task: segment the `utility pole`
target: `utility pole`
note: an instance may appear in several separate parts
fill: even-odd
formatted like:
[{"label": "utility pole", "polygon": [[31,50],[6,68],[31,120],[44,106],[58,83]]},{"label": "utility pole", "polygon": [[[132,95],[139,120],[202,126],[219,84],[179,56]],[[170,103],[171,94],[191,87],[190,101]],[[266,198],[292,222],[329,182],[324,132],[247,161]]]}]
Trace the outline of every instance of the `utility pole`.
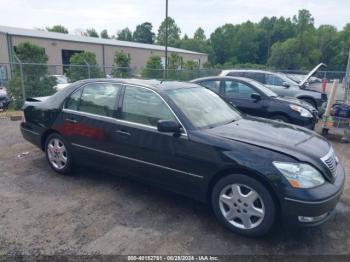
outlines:
[{"label": "utility pole", "polygon": [[349,52],[347,67],[345,76],[343,84],[344,90],[344,99],[346,102],[349,98],[350,94],[350,49]]},{"label": "utility pole", "polygon": [[166,4],[165,27],[165,63],[163,77],[166,81],[167,77],[168,63],[168,0],[166,0]]}]

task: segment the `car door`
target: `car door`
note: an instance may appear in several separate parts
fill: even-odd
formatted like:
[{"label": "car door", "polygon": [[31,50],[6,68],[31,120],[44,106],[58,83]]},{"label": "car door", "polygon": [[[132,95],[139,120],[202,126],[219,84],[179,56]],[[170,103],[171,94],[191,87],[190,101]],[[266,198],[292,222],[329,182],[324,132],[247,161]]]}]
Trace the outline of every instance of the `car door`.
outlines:
[{"label": "car door", "polygon": [[158,120],[171,120],[180,122],[168,105],[155,91],[144,87],[129,85],[125,85],[123,93],[123,97],[113,134],[115,146],[113,152],[117,158],[124,159],[127,166],[128,173],[135,175],[139,178],[164,186],[172,190],[180,191],[193,190],[193,187],[199,186],[198,181],[200,177],[198,169],[209,170],[209,163],[197,163],[201,160],[194,160],[195,156],[191,145],[185,130],[181,135],[175,135],[171,133],[158,132],[157,127]]},{"label": "car door", "polygon": [[[244,113],[256,116],[265,116],[266,114],[264,96],[260,92],[250,85],[248,83],[237,80],[221,80],[221,88],[223,91],[223,96],[226,101],[232,104]],[[259,94],[262,98],[258,100],[252,98],[252,94]]]},{"label": "car door", "polygon": [[96,164],[102,167],[108,167],[116,163],[111,155],[101,154],[101,152],[108,152],[112,151],[114,129],[116,112],[115,108],[123,85],[112,83],[95,82],[86,84],[72,94],[65,102],[62,117],[62,121],[63,125],[58,128],[70,143],[72,147],[76,160],[87,163]]}]

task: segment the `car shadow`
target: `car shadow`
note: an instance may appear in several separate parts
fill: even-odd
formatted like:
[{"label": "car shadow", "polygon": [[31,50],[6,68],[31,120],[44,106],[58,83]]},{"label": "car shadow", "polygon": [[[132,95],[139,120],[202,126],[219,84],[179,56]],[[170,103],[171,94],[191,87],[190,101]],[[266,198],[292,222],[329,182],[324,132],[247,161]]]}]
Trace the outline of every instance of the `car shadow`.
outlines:
[{"label": "car shadow", "polygon": [[[115,193],[116,200],[115,201],[116,208],[121,208],[119,201],[123,202],[126,198],[130,206],[134,202],[136,206],[140,207],[138,211],[132,211],[127,219],[126,225],[136,227],[142,227],[154,229],[166,234],[174,230],[187,234],[191,234],[194,240],[188,248],[194,251],[198,252],[211,250],[218,254],[251,254],[252,250],[261,254],[285,254],[286,252],[291,254],[300,253],[309,253],[322,254],[324,250],[323,236],[325,229],[323,226],[315,228],[296,228],[285,225],[281,219],[277,219],[276,224],[273,230],[265,236],[256,238],[250,238],[233,233],[218,223],[209,205],[204,204],[174,193],[167,191],[155,186],[108,172],[84,167],[79,167],[74,172],[74,179],[81,180],[93,184],[106,186],[110,187]],[[240,248],[233,250],[232,245]],[[116,220],[120,219],[116,215]]]}]

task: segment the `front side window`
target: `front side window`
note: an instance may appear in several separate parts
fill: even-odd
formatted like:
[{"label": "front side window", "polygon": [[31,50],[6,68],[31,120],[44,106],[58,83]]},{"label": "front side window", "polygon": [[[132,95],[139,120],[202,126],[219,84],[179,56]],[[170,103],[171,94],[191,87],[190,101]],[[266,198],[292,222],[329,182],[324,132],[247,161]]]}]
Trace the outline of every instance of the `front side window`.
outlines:
[{"label": "front side window", "polygon": [[279,77],[275,76],[271,74],[266,74],[265,79],[267,85],[282,86],[283,86],[283,82],[285,82]]},{"label": "front side window", "polygon": [[116,102],[118,93],[120,89],[119,85],[107,83],[95,83],[86,85],[81,89],[73,93],[66,101],[65,108],[78,111],[99,115],[104,116],[113,117]]},{"label": "front side window", "polygon": [[183,88],[167,90],[166,92],[168,96],[177,106],[183,113],[188,119],[195,128],[207,128],[216,126],[222,124],[228,123],[239,119],[240,117],[239,113],[235,110],[215,93],[205,88],[197,87],[192,88]]},{"label": "front side window", "polygon": [[230,81],[223,81],[223,84],[225,92],[225,96],[228,97],[237,98],[250,99],[252,94],[257,92],[249,86],[243,83],[237,81],[233,81],[229,80]]},{"label": "front side window", "polygon": [[126,86],[125,91],[122,108],[121,115],[121,119],[127,121],[156,127],[159,120],[172,120],[177,121],[174,115],[169,108],[161,98],[157,94],[150,90],[144,88],[131,86]]}]

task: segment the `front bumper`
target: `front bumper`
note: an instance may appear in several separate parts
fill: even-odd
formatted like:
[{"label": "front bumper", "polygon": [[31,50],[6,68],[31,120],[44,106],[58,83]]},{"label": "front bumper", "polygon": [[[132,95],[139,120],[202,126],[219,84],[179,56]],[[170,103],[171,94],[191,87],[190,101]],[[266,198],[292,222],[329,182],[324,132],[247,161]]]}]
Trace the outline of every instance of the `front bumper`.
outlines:
[{"label": "front bumper", "polygon": [[303,226],[316,226],[321,224],[332,218],[335,212],[335,208],[340,198],[344,188],[345,176],[344,169],[341,164],[338,164],[337,172],[335,181],[333,184],[327,183],[321,186],[309,190],[308,198],[284,197],[281,204],[283,217],[291,224]]}]

